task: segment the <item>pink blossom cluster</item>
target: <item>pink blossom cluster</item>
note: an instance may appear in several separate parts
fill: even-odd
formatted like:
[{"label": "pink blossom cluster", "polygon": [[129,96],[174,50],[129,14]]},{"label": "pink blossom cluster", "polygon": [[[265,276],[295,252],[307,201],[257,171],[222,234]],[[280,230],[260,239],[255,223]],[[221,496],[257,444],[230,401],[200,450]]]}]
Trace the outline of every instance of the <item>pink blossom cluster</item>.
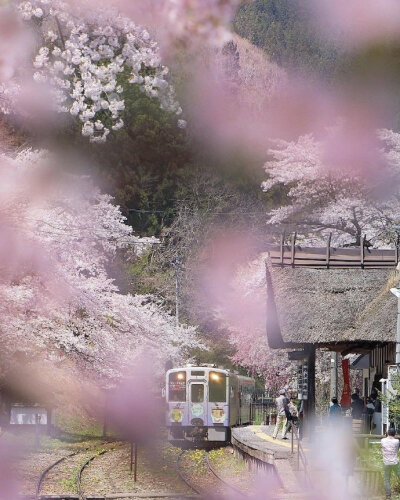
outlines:
[{"label": "pink blossom cluster", "polygon": [[[167,78],[168,68],[162,65],[157,44],[152,38],[147,30],[137,25],[129,19],[110,9],[86,11],[83,5],[78,8],[58,0],[32,0],[19,3],[18,8],[22,19],[32,22],[34,26],[39,26],[41,45],[34,59],[34,79],[37,83],[49,86],[58,111],[76,116],[82,124],[82,135],[89,137],[91,142],[104,142],[111,130],[116,131],[124,126],[122,115],[125,108],[124,92],[129,84],[137,84],[144,93],[150,97],[158,99],[161,107],[179,116],[183,112],[176,99],[174,90]],[[178,125],[183,128],[186,122],[180,118]]]},{"label": "pink blossom cluster", "polygon": [[100,193],[87,178],[64,175],[54,167],[61,162],[47,153],[28,150],[24,150],[15,157],[1,157],[0,222],[0,256],[3,264],[0,283],[0,308],[3,320],[1,329],[2,347],[2,360],[12,359],[17,350],[31,359],[41,355],[45,360],[53,359],[75,361],[77,365],[103,377],[115,379],[145,352],[152,356],[155,370],[162,370],[165,359],[179,359],[185,349],[198,344],[193,329],[184,326],[176,327],[174,319],[151,297],[120,293],[107,268],[119,251],[128,250],[136,252],[156,243],[155,239],[135,237],[117,206],[113,205],[111,197]]},{"label": "pink blossom cluster", "polygon": [[233,17],[235,11],[241,0],[167,0],[166,5],[169,23],[174,27],[175,36],[179,38],[189,39],[192,37],[200,36],[207,39],[211,36],[214,42],[222,42],[227,41],[228,33],[227,29]]},{"label": "pink blossom cluster", "polygon": [[170,57],[176,47],[194,48],[196,51],[199,46],[218,46],[227,40],[231,21],[241,0],[148,0],[144,3],[140,0],[117,0],[116,5],[132,19],[141,24],[150,27],[162,44],[163,53]]},{"label": "pink blossom cluster", "polygon": [[400,19],[400,3],[396,0],[382,0],[378,2],[374,0],[337,0],[333,2],[329,0],[307,0],[315,25],[324,37],[330,37],[337,43],[343,44],[352,49],[358,49],[365,45],[398,39]]},{"label": "pink blossom cluster", "polygon": [[364,169],[357,169],[352,165],[330,165],[326,153],[330,138],[329,133],[324,140],[317,141],[312,134],[305,135],[294,141],[276,141],[276,147],[269,150],[270,160],[263,165],[268,178],[263,184],[264,191],[268,191],[278,185],[285,185],[288,189],[288,203],[270,212],[267,222],[271,229],[288,226],[296,229],[300,237],[309,244],[316,244],[325,241],[328,233],[333,235],[332,243],[338,245],[359,244],[361,232],[366,235],[369,242],[376,246],[392,245],[395,234],[393,226],[397,224],[400,206],[397,194],[397,187],[400,181],[400,134],[384,129],[377,132],[380,148],[375,150],[372,143],[366,152],[379,160],[380,174],[376,169],[373,176],[369,177]]}]

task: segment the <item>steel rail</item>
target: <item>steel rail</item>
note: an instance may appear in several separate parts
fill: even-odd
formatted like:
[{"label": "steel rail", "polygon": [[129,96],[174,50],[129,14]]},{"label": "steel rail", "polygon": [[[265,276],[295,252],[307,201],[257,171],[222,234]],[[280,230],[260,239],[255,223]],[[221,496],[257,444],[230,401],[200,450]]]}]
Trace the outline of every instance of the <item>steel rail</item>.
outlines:
[{"label": "steel rail", "polygon": [[180,477],[185,484],[192,490],[199,495],[203,495],[199,489],[192,485],[190,481],[186,479],[180,467],[180,461],[185,451],[186,450],[182,450],[178,456],[176,463],[176,469]]},{"label": "steel rail", "polygon": [[[240,495],[244,497],[248,497],[248,495],[235,486],[231,484],[226,480],[221,477],[216,471],[212,465],[209,459],[209,455],[210,454],[206,453],[206,464],[209,470],[219,482],[226,486]],[[182,450],[177,459],[176,466],[177,471],[180,477],[186,485],[199,495],[207,497],[206,492],[202,491],[191,483],[184,475],[182,471],[180,466],[180,462],[185,450]]]},{"label": "steel rail", "polygon": [[78,498],[81,500],[86,500],[82,487],[82,476],[83,472],[88,465],[96,458],[103,455],[108,452],[113,450],[108,450],[104,449],[102,450],[91,457],[81,466],[78,472],[77,478],[78,494]]},{"label": "steel rail", "polygon": [[221,477],[215,470],[211,463],[209,458],[209,454],[207,452],[206,457],[206,462],[209,469],[216,478],[225,485],[230,488],[237,493],[245,497],[249,496],[238,488],[231,484],[226,480]]},{"label": "steel rail", "polygon": [[47,467],[47,468],[42,471],[36,484],[35,493],[35,500],[38,500],[39,498],[41,486],[47,473],[55,467],[60,463],[69,458],[78,454],[81,450],[79,450],[64,456],[59,459]]},{"label": "steel rail", "polygon": [[[40,497],[40,490],[43,482],[47,473],[59,464],[65,460],[74,456],[78,455],[79,453],[83,453],[88,451],[92,448],[88,447],[81,450],[76,450],[76,451],[62,457],[48,466],[47,468],[42,471],[36,484],[35,493],[35,497],[34,495],[35,500],[39,500],[39,498],[44,498],[42,494]],[[48,497],[51,498],[51,496]]]}]

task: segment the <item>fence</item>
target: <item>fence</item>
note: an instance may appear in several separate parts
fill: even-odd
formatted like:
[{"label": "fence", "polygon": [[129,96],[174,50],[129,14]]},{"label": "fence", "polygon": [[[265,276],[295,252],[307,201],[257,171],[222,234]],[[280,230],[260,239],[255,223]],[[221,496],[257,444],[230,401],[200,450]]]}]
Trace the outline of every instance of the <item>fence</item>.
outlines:
[{"label": "fence", "polygon": [[276,409],[272,399],[267,398],[261,400],[257,399],[257,400],[251,403],[251,411],[250,415],[251,421],[253,425],[267,425],[276,423]]}]

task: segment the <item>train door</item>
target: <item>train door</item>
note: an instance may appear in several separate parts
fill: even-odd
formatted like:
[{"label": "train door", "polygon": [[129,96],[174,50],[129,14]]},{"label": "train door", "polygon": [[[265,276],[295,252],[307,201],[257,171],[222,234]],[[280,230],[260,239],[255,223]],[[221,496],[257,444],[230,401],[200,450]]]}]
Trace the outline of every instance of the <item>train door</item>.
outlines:
[{"label": "train door", "polygon": [[189,421],[191,425],[200,426],[204,426],[207,414],[207,406],[206,387],[205,383],[198,381],[189,381],[189,415],[190,413]]}]

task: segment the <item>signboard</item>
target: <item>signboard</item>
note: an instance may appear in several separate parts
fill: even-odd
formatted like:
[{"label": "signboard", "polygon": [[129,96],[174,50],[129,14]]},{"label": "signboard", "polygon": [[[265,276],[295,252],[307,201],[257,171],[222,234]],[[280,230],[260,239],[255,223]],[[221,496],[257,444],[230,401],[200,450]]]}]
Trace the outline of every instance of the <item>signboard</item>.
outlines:
[{"label": "signboard", "polygon": [[308,364],[307,360],[304,360],[298,364],[297,379],[297,385],[298,399],[303,400],[308,400]]},{"label": "signboard", "polygon": [[11,409],[10,424],[15,425],[37,425],[35,424],[43,425],[47,425],[47,409],[40,407],[31,407],[13,406]]}]

